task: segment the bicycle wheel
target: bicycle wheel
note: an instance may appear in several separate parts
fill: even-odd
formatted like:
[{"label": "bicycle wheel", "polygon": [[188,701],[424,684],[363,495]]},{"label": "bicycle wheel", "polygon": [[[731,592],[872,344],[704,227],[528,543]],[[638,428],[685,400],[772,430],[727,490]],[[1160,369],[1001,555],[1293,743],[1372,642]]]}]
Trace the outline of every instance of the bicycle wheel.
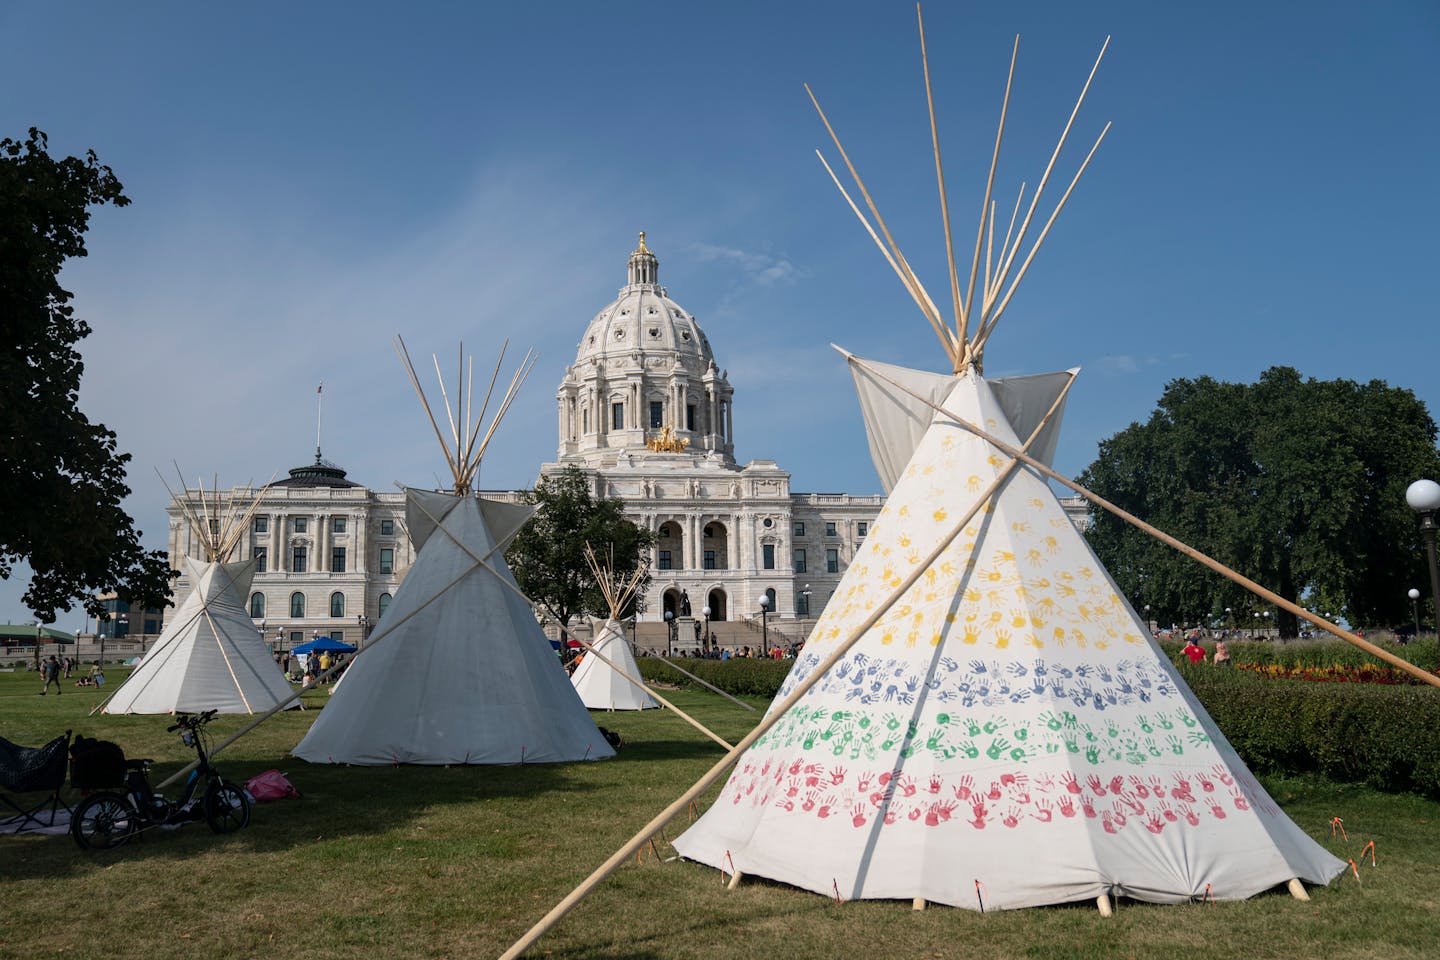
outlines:
[{"label": "bicycle wheel", "polygon": [[78,846],[84,849],[107,849],[123,845],[138,829],[138,815],[127,799],[120,794],[110,793],[98,793],[92,795],[77,807],[72,815],[71,834]]},{"label": "bicycle wheel", "polygon": [[206,790],[203,804],[206,821],[215,833],[231,833],[243,828],[248,824],[250,814],[250,802],[243,789],[232,782],[224,779],[217,779],[210,782]]}]

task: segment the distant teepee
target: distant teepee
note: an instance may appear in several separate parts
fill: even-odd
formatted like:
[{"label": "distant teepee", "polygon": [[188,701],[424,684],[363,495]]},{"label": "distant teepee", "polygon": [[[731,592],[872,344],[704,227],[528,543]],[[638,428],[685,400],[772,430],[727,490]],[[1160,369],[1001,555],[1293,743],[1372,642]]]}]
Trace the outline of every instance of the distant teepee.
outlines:
[{"label": "distant teepee", "polygon": [[[916,899],[984,910],[1097,899],[1103,911],[1114,894],[1155,902],[1246,898],[1278,884],[1325,883],[1344,867],[1284,814],[1253,776],[1176,672],[1063,510],[1044,477],[959,424],[967,422],[1044,463],[1074,372],[991,383],[980,374],[985,344],[1069,193],[1068,189],[1013,277],[1009,276],[1073,117],[1015,234],[1016,215],[996,251],[992,159],[968,281],[956,269],[937,140],[935,150],[955,316],[951,327],[910,269],[856,175],[885,243],[869,230],[939,337],[951,370],[939,376],[851,359],[875,461],[890,495],[771,708],[772,726],[742,756],[713,806],[673,844],[683,856],[729,871],[754,874],[837,897]],[[786,699],[812,681],[793,706]]]},{"label": "distant teepee", "polygon": [[138,666],[104,704],[103,712],[151,714],[216,710],[222,713],[258,713],[276,706],[293,692],[279,666],[275,663],[245,605],[255,570],[255,560],[227,562],[264,498],[264,488],[246,505],[220,494],[217,480],[209,493],[198,483],[199,510],[195,509],[182,481],[182,496],[171,496],[183,513],[202,549],[202,556],[182,559],[193,589],[170,618],[165,629]]},{"label": "distant teepee", "polygon": [[449,436],[435,419],[404,345],[397,337],[396,350],[442,446],[453,480],[452,493],[407,489],[407,527],[418,555],[384,616],[318,718],[292,753],[311,762],[359,764],[482,764],[569,761],[610,757],[614,753],[582,704],[504,561],[503,550],[536,508],[482,499],[473,490],[484,451],[535,360],[529,354],[515,373],[482,439],[480,432],[500,368],[498,361],[480,412],[472,423],[473,369],[458,382],[455,409],[441,378]]},{"label": "distant teepee", "polygon": [[640,672],[621,622],[625,607],[633,598],[647,571],[643,562],[628,576],[618,576],[614,570],[613,555],[603,567],[588,543],[585,552],[586,560],[606,600],[610,614],[592,644],[592,651],[584,656],[571,678],[572,684],[586,706],[591,709],[620,710],[640,710],[660,707],[659,703],[648,692],[617,671],[616,667],[633,677],[640,677]]}]

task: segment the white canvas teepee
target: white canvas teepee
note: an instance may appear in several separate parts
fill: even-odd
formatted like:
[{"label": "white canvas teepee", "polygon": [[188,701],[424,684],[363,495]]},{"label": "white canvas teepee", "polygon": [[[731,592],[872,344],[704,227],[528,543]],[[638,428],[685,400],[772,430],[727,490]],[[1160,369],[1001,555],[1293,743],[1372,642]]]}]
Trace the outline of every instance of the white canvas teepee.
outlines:
[{"label": "white canvas teepee", "polygon": [[586,559],[609,606],[609,616],[593,642],[591,651],[585,655],[571,677],[572,684],[587,708],[610,710],[639,710],[657,708],[661,705],[644,689],[622,674],[638,678],[640,671],[621,623],[624,609],[647,572],[642,564],[630,577],[617,577],[612,567],[602,567],[587,543]]},{"label": "white canvas teepee", "polygon": [[[1160,650],[1066,515],[1045,479],[955,422],[962,419],[1031,454],[1050,448],[1071,374],[992,385],[980,375],[984,344],[1020,278],[1006,279],[1031,219],[1028,213],[1012,243],[1008,231],[997,258],[977,251],[967,292],[950,258],[956,325],[948,327],[892,242],[885,253],[940,337],[955,372],[941,377],[853,360],[875,460],[890,496],[775,701],[779,704],[853,639],[844,655],[742,756],[713,806],[674,845],[687,858],[845,898],[914,898],[977,909],[1022,907],[1123,895],[1153,902],[1243,898],[1296,878],[1324,884],[1344,867],[1284,814],[1249,772]],[[979,236],[995,235],[988,187]]]},{"label": "white canvas teepee", "polygon": [[224,562],[263,497],[263,490],[240,517],[233,510],[222,519],[217,485],[213,503],[207,502],[201,489],[202,515],[189,509],[186,499],[177,498],[203,548],[205,560],[183,559],[194,588],[171,617],[163,632],[132,674],[115,690],[102,709],[109,714],[152,714],[217,710],[222,713],[256,713],[271,709],[290,696],[292,689],[265,645],[245,606],[255,569],[254,561]]},{"label": "white canvas teepee", "polygon": [[[310,762],[361,764],[481,764],[570,761],[611,757],[613,752],[575,692],[504,561],[503,550],[535,508],[488,501],[470,492],[485,446],[533,362],[528,358],[510,385],[483,441],[476,445],[485,407],[470,430],[469,398],[462,381],[458,411],[450,413],[451,443],[447,443],[431,415],[455,478],[455,493],[407,490],[407,524],[418,555],[394,599],[313,726],[292,753]],[[401,343],[402,359],[428,413],[429,409]]]}]

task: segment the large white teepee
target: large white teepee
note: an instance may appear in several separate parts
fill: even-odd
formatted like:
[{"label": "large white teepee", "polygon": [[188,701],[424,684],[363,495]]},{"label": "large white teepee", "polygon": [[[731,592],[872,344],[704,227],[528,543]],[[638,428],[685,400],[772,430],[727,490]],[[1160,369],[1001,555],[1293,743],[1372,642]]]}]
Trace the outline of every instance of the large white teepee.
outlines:
[{"label": "large white teepee", "polygon": [[224,562],[263,496],[263,490],[240,517],[232,511],[220,518],[218,484],[214,504],[206,503],[204,489],[199,490],[204,513],[197,516],[184,499],[177,498],[204,550],[205,562],[186,557],[183,561],[194,589],[170,618],[167,626],[137,667],[104,704],[104,712],[150,714],[217,710],[222,713],[256,713],[274,708],[293,692],[244,607],[255,570],[255,561]]},{"label": "large white teepee", "polygon": [[[940,377],[853,360],[876,465],[890,490],[886,505],[844,576],[776,700],[777,705],[854,637],[856,643],[742,756],[713,806],[673,844],[687,858],[845,898],[915,898],[972,908],[1011,908],[1122,895],[1154,902],[1243,898],[1296,878],[1324,884],[1344,867],[1287,817],[1252,776],[1154,642],[1040,476],[957,424],[957,417],[1014,446],[1044,452],[1072,373],[992,385],[980,375],[984,343],[1019,281],[1006,281],[1031,215],[994,255],[978,241],[968,291],[950,259],[955,327],[945,324],[869,204],[890,245],[885,254],[939,335],[955,373]],[[994,208],[987,186],[979,236],[994,239]]]},{"label": "large white teepee", "polygon": [[609,606],[609,616],[570,679],[586,708],[612,710],[640,710],[660,707],[659,703],[645,690],[621,673],[638,678],[640,671],[621,623],[624,610],[647,572],[643,564],[627,577],[617,577],[612,565],[602,566],[587,543],[586,559]]},{"label": "large white teepee", "polygon": [[[502,551],[536,508],[488,501],[470,492],[486,444],[475,445],[484,409],[470,432],[470,412],[463,382],[459,410],[451,416],[453,448],[442,439],[455,479],[455,493],[407,490],[407,524],[417,555],[393,601],[318,718],[292,753],[308,761],[357,764],[480,764],[569,761],[610,757],[614,753],[582,704],[505,563]],[[503,415],[529,368],[528,357],[501,402],[496,421]],[[402,357],[415,389],[425,398],[401,345]]]}]

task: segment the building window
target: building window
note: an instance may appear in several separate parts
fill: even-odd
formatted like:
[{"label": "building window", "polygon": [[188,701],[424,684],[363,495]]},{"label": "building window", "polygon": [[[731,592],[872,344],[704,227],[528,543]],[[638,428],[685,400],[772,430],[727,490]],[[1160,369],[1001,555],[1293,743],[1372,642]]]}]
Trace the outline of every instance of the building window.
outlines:
[{"label": "building window", "polygon": [[268,517],[262,516],[257,516],[253,518],[252,529],[255,534],[262,534],[268,532]]},{"label": "building window", "polygon": [[220,532],[220,523],[218,519],[212,519],[208,521],[208,526],[211,537],[218,537]]},{"label": "building window", "polygon": [[292,631],[289,636],[290,638],[290,645],[292,648],[304,642],[304,636],[303,631]]},{"label": "building window", "polygon": [[670,550],[659,550],[657,566],[659,570],[672,570],[672,558]]},{"label": "building window", "polygon": [[797,617],[808,617],[810,613],[809,597],[809,590],[800,592],[796,595],[795,602],[796,613]]},{"label": "building window", "polygon": [[308,518],[304,517],[296,517],[293,521],[293,529],[295,533],[306,533],[308,530]]},{"label": "building window", "polygon": [[384,548],[379,551],[379,572],[383,574],[390,574],[394,572],[394,550],[390,548]]},{"label": "building window", "polygon": [[792,527],[792,536],[798,538],[805,536],[805,524],[801,521],[794,521]]},{"label": "building window", "polygon": [[796,573],[807,573],[807,561],[805,548],[798,548],[793,551],[793,571]]},{"label": "building window", "polygon": [[703,558],[703,568],[707,570],[712,570],[716,569],[716,554],[714,550],[705,550]]},{"label": "building window", "polygon": [[649,405],[650,415],[650,428],[657,429],[661,427],[663,423],[663,402],[659,401],[651,401]]},{"label": "building window", "polygon": [[255,561],[256,566],[255,573],[266,573],[268,556],[268,548],[264,547],[254,547],[252,553],[253,558]]},{"label": "building window", "polygon": [[333,619],[345,616],[345,598],[343,593],[339,592],[334,592],[330,598],[330,615]]},{"label": "building window", "polygon": [[380,534],[383,536],[394,536],[394,521],[389,519],[380,521]]},{"label": "building window", "polygon": [[156,634],[159,630],[159,622],[152,619],[145,619],[144,624],[145,634]]},{"label": "building window", "polygon": [[612,403],[612,428],[616,430],[620,430],[624,429],[624,403]]},{"label": "building window", "polygon": [[261,593],[254,593],[250,599],[250,615],[252,619],[262,619],[265,615],[265,596]]},{"label": "building window", "polygon": [[344,573],[346,570],[346,547],[333,547],[330,570],[333,573]]},{"label": "building window", "polygon": [[868,522],[864,521],[859,521],[857,524],[857,536],[862,539],[868,535]]},{"label": "building window", "polygon": [[582,432],[589,434],[589,414],[588,407],[582,411]]},{"label": "building window", "polygon": [[347,518],[342,516],[332,517],[332,532],[341,534],[346,533],[347,525]]},{"label": "building window", "polygon": [[378,615],[383,617],[390,605],[392,597],[389,593],[382,593],[378,600]]},{"label": "building window", "polygon": [[303,618],[305,615],[305,597],[303,593],[297,591],[290,596],[290,616],[293,618]]},{"label": "building window", "polygon": [[762,547],[762,569],[771,570],[775,569],[775,548],[773,544],[764,544]]},{"label": "building window", "polygon": [[307,548],[302,546],[292,548],[292,557],[291,572],[307,572]]},{"label": "building window", "polygon": [[695,429],[696,405],[687,405],[686,410],[686,430],[693,432]]},{"label": "building window", "polygon": [[825,537],[833,537],[837,536],[837,532],[836,523],[833,521],[825,521]]},{"label": "building window", "polygon": [[837,549],[826,549],[826,569],[827,573],[835,573],[839,572],[839,561]]}]

